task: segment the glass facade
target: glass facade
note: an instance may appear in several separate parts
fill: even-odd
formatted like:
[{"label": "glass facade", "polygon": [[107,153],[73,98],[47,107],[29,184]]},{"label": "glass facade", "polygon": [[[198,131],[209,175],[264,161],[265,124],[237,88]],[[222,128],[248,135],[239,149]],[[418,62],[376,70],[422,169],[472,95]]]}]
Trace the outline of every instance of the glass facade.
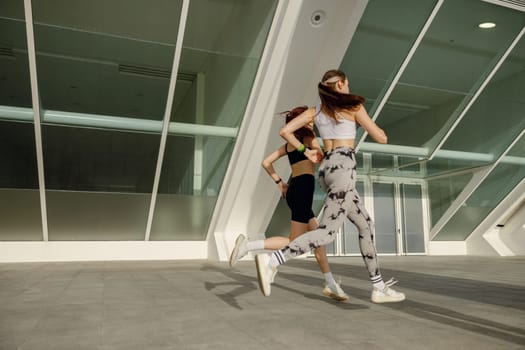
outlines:
[{"label": "glass facade", "polygon": [[39,190],[35,139],[34,118],[32,107],[32,101],[23,0],[8,0],[0,2],[0,69],[0,240],[11,241],[37,241],[43,239],[42,228],[42,221]]},{"label": "glass facade", "polygon": [[[125,1],[108,2],[102,1],[74,3],[69,1],[54,3],[33,1],[34,30],[39,88],[42,108],[46,111],[63,112],[59,123],[51,121],[52,112],[44,112],[42,134],[49,222],[49,240],[144,240],[149,204],[148,200],[152,190],[160,139],[160,130],[156,133],[129,132],[124,124],[147,120],[162,120],[168,92],[170,69],[173,59],[181,2],[160,1],[135,1],[131,6]],[[90,119],[101,118],[99,125],[85,125],[72,121]],[[104,115],[122,123],[113,126],[104,123]],[[67,220],[63,220],[64,208],[68,209]]]},{"label": "glass facade", "polygon": [[[172,108],[171,121],[196,125],[210,125],[233,128],[239,128],[245,110],[276,5],[275,1],[250,0],[241,2],[233,0],[219,2],[208,0],[196,0],[190,2],[181,60],[178,74],[192,77],[176,87],[176,95],[181,99],[175,99]],[[150,236],[152,240],[204,240],[211,217],[230,158],[235,140],[227,137],[205,136],[184,137],[170,134],[167,141],[155,213]],[[178,133],[175,127],[173,133]],[[174,231],[175,224],[178,229]]]},{"label": "glass facade", "polygon": [[[0,2],[0,241],[39,241],[44,239],[42,212],[45,216],[49,241],[165,241],[205,241],[242,122],[279,0],[190,0],[182,36],[178,37],[184,0],[32,1],[33,33],[27,33],[23,0],[5,0]],[[525,122],[525,38],[517,39],[525,26],[525,13],[479,0],[369,0],[338,68],[348,73],[350,90],[365,97],[367,111],[388,134],[389,145],[371,145],[373,141],[358,128],[357,170],[360,177],[359,190],[376,220],[378,252],[392,254],[423,253],[426,240],[464,240],[525,176],[524,136]],[[267,230],[269,235],[289,235],[290,214],[285,202],[280,200]],[[358,247],[351,227],[346,223],[340,241],[327,247],[329,253],[358,254]],[[30,80],[30,48],[34,38],[36,76]],[[320,211],[325,194],[318,187],[314,200],[314,210]],[[33,92],[37,92],[41,124],[35,125]],[[480,29],[477,24],[486,19],[498,24],[494,29]],[[37,157],[41,148],[43,171],[39,175]],[[45,186],[42,209],[39,176]],[[433,237],[427,237],[431,229],[439,228]],[[175,61],[178,71],[171,74]]]},{"label": "glass facade", "polygon": [[[358,169],[359,174],[369,176],[376,214],[377,243],[379,252],[394,253],[401,249],[406,253],[420,253],[425,251],[423,221],[418,220],[417,231],[406,226],[414,217],[405,215],[403,224],[396,223],[394,212],[394,191],[390,181],[400,183],[401,201],[417,203],[417,210],[422,212],[421,201],[414,197],[428,198],[428,213],[421,213],[429,218],[428,229],[432,228],[456,202],[467,185],[480,187],[435,239],[444,240],[464,240],[475,227],[471,220],[480,221],[523,177],[522,170],[524,165],[521,156],[507,156],[481,184],[471,183],[475,172],[487,170],[525,128],[525,116],[522,88],[525,84],[523,80],[524,39],[519,40],[511,52],[507,51],[525,25],[525,16],[523,12],[481,1],[467,0],[454,1],[446,0],[438,7],[438,1],[391,1],[373,0],[368,3],[339,68],[348,74],[350,90],[365,97],[368,112],[387,133],[390,145],[397,146],[386,151],[365,152]],[[501,191],[499,195],[474,216],[469,214],[484,195],[493,195],[490,191]],[[413,54],[409,56],[410,50],[428,19],[428,29]],[[485,30],[478,27],[479,23],[487,19],[497,23],[497,30]],[[395,226],[401,227],[404,247],[396,247]],[[354,254],[358,251],[344,243],[343,252]],[[406,59],[406,65],[397,82],[393,80]],[[380,103],[389,88],[393,88],[383,107]],[[506,170],[505,180],[495,181]],[[516,146],[507,154],[517,153]],[[450,225],[456,227],[455,231],[447,229]],[[364,142],[374,142],[368,136]],[[426,186],[412,185],[413,181]],[[412,191],[408,197],[406,190]]]},{"label": "glass facade", "polygon": [[[203,240],[220,190],[273,17],[277,1],[231,1],[190,0],[182,44],[176,43],[183,1],[87,1],[73,2],[60,0],[55,3],[32,1],[38,92],[41,108],[41,128],[46,204],[49,240],[96,240]],[[42,240],[42,227],[28,54],[23,0],[7,0],[0,5],[0,159],[3,165],[0,174],[0,219],[0,240]],[[176,44],[183,48],[177,73],[166,146],[160,174],[156,174],[163,122],[166,111]],[[155,177],[160,178],[150,238],[146,234]],[[215,135],[212,128],[203,135],[191,127],[228,127],[228,136]],[[174,226],[187,228],[187,232],[174,232]]]}]

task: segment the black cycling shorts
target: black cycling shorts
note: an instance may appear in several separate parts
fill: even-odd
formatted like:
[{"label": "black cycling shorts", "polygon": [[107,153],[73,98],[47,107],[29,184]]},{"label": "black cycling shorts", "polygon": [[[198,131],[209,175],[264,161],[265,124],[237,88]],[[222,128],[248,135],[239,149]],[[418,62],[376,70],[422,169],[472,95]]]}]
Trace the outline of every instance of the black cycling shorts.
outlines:
[{"label": "black cycling shorts", "polygon": [[310,219],[315,218],[315,216],[312,210],[313,198],[315,187],[315,179],[313,175],[309,174],[303,174],[291,179],[286,195],[286,201],[291,211],[291,220],[294,221],[304,223],[308,223]]}]

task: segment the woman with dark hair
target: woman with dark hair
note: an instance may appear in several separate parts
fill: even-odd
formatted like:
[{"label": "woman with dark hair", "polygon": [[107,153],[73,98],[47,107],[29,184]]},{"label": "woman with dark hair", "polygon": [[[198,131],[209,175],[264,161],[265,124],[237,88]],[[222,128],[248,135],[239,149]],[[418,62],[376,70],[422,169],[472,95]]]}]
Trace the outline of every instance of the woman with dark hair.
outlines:
[{"label": "woman with dark hair", "polygon": [[[268,238],[264,240],[247,241],[244,235],[238,236],[230,256],[230,266],[234,267],[238,260],[245,256],[248,252],[258,250],[276,250],[285,247],[289,242],[307,231],[317,229],[318,223],[312,209],[315,181],[314,177],[315,163],[309,160],[305,155],[286,143],[266,157],[262,162],[262,166],[278,186],[282,196],[286,201],[291,211],[291,223],[290,234],[288,238],[279,236]],[[348,295],[343,291],[332,275],[326,255],[325,246],[315,248],[314,253],[320,268],[325,278],[325,286],[323,290],[323,294],[336,300],[341,301],[349,299]],[[321,155],[321,149],[313,131],[313,123],[308,123],[293,131],[294,137],[307,147],[317,150]],[[273,163],[284,156],[288,157],[291,169],[291,179],[288,186],[274,170]],[[283,113],[286,117],[286,123],[290,122],[309,108],[302,106]]]},{"label": "woman with dark hair", "polygon": [[365,98],[350,93],[346,76],[341,70],[329,70],[324,75],[318,87],[321,104],[314,108],[309,108],[281,129],[280,134],[289,144],[313,162],[317,161],[321,154],[318,148],[308,148],[295,135],[295,131],[315,121],[323,142],[325,152],[318,172],[320,184],[327,193],[319,228],[298,236],[285,247],[270,254],[257,254],[256,263],[259,283],[262,293],[266,296],[270,295],[272,283],[278,267],[289,259],[330,243],[335,239],[335,235],[347,217],[358,228],[360,250],[372,283],[371,301],[377,303],[404,301],[405,295],[391,288],[395,280],[384,282],[379,269],[374,241],[373,222],[365,209],[355,188],[356,176],[356,161],[354,149],[357,123],[364,128],[375,141],[384,145],[387,141],[387,137],[383,130],[370,118],[363,105]]}]

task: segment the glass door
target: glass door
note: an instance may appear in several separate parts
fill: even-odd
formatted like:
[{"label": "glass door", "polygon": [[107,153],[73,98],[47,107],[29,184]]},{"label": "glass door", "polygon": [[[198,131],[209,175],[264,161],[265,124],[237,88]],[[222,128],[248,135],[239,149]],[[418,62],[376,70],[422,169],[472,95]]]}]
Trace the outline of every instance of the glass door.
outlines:
[{"label": "glass door", "polygon": [[373,203],[374,213],[373,217],[375,222],[375,239],[377,252],[380,254],[397,254],[398,252],[399,229],[396,217],[396,210],[395,191],[396,189],[394,183],[387,183],[373,182]]},{"label": "glass door", "polygon": [[[374,220],[375,230],[375,241],[378,254],[393,254],[397,255],[416,254],[426,254],[423,191],[421,184],[409,184],[390,182],[372,182],[370,191],[365,192],[364,181],[358,181],[356,185],[357,190]],[[346,219],[342,228],[341,234],[327,250],[334,255],[360,255],[358,235],[356,227],[350,220]]]},{"label": "glass door", "polygon": [[401,207],[400,205],[402,222],[402,238],[401,253],[406,254],[416,254],[425,253],[425,240],[423,216],[423,210],[422,189],[420,184],[400,184]]}]

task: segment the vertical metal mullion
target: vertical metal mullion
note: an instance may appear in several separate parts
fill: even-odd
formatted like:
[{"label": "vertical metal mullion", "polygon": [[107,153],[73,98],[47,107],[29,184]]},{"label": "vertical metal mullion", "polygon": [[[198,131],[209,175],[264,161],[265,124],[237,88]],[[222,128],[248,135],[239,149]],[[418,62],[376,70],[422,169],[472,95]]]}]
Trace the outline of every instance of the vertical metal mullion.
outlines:
[{"label": "vertical metal mullion", "polygon": [[[201,195],[203,187],[203,169],[204,165],[203,161],[204,153],[204,136],[199,135],[194,138],[194,158],[193,181],[193,195]],[[195,105],[196,115],[196,122],[200,124],[204,123],[205,86],[205,77],[204,73],[198,73],[195,81],[196,85],[196,101]]]},{"label": "vertical metal mullion", "polygon": [[[437,14],[444,1],[445,0],[438,0],[427,20],[418,35],[416,39],[389,86],[387,90],[383,96],[377,108],[374,112],[372,118],[375,121],[389,98],[392,92],[400,78],[421,42],[426,33]],[[365,140],[368,133],[365,131],[362,135],[355,148],[357,152],[362,142]]]},{"label": "vertical metal mullion", "polygon": [[428,183],[424,181],[421,185],[422,200],[423,218],[424,242],[424,251],[425,255],[428,254],[429,237],[429,233],[431,224],[431,207],[428,188]]},{"label": "vertical metal mullion", "polygon": [[39,188],[42,225],[43,241],[49,241],[46,203],[45,182],[42,141],[41,128],[41,114],[36,63],[36,53],[34,35],[32,7],[31,0],[24,0],[24,6],[26,29],[27,47],[28,53],[30,80],[31,90],[34,121],[35,143],[36,149],[37,164]]},{"label": "vertical metal mullion", "polygon": [[405,241],[403,236],[405,227],[405,221],[403,216],[405,211],[403,207],[404,201],[403,195],[401,192],[401,185],[398,181],[393,181],[392,184],[393,188],[394,202],[394,211],[396,223],[395,224],[396,252],[397,250],[396,255],[402,255],[405,253],[403,247],[404,241]]},{"label": "vertical metal mullion", "polygon": [[148,217],[145,235],[145,241],[149,241],[154,212],[161,173],[165,150],[167,139],[168,130],[171,114],[177,77],[180,60],[189,5],[189,0],[183,0],[175,49],[168,93],[165,112],[163,120],[163,124],[158,157],[155,175]]},{"label": "vertical metal mullion", "polygon": [[453,132],[456,127],[466,114],[493,77],[499,69],[500,67],[517,44],[525,32],[525,28],[524,26],[510,45],[505,51],[491,71],[474,94],[453,124],[446,133],[430,155],[429,159],[433,159],[436,153],[440,150],[443,145],[448,139]]}]

